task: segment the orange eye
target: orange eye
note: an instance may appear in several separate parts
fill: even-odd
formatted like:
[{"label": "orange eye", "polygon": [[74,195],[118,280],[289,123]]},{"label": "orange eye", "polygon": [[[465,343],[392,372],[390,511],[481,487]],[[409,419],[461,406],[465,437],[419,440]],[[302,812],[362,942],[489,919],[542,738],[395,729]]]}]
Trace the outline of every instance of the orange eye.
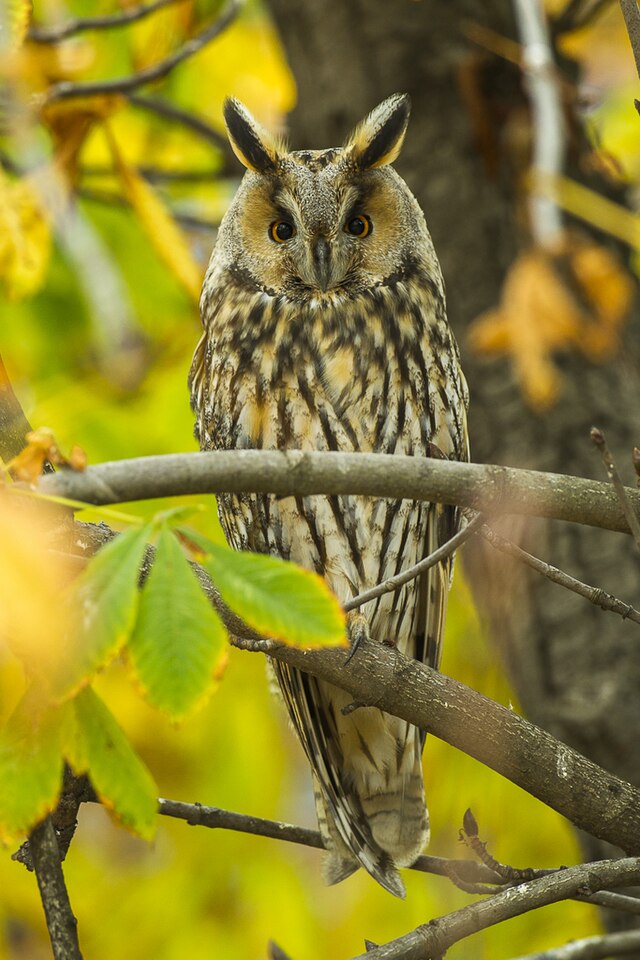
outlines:
[{"label": "orange eye", "polygon": [[295,234],[295,227],[289,221],[280,220],[271,224],[269,231],[271,238],[278,243],[283,243],[291,239]]},{"label": "orange eye", "polygon": [[371,232],[371,220],[365,215],[360,215],[353,218],[346,223],[344,229],[346,232],[352,236],[360,238],[366,237]]}]

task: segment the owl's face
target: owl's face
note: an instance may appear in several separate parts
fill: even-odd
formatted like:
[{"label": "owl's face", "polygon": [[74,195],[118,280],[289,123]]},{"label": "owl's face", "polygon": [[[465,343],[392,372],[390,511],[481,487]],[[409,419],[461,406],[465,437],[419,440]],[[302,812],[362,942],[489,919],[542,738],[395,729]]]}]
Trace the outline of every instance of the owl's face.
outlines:
[{"label": "owl's face", "polygon": [[422,212],[403,180],[387,165],[398,155],[408,121],[409,98],[397,95],[381,103],[352,134],[341,149],[289,152],[271,138],[236,100],[226,101],[225,117],[232,146],[248,170],[221,226],[210,269],[233,275],[255,289],[296,301],[332,301],[355,296],[361,291],[399,278],[414,265],[419,252],[421,258],[433,250]]}]

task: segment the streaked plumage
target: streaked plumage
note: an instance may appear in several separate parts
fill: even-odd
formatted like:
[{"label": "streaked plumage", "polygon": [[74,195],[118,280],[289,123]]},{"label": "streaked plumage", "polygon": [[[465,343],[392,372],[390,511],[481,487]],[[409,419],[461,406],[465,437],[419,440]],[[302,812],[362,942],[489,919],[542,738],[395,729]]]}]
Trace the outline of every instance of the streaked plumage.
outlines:
[{"label": "streaked plumage", "polygon": [[[365,451],[467,459],[466,388],[454,340],[447,322],[441,273],[421,209],[400,177],[389,166],[399,151],[408,121],[408,97],[394,96],[378,106],[340,149],[289,153],[260,128],[238,101],[227,101],[225,115],[232,146],[248,170],[222,225],[204,283],[201,305],[204,333],[196,350],[190,378],[197,436],[203,449],[260,448]],[[275,661],[274,671],[293,723],[312,768],[320,826],[330,846],[324,870],[328,882],[338,882],[361,865],[392,894],[405,895],[397,867],[412,864],[429,838],[420,756],[425,738],[417,729],[374,708],[359,708],[345,717],[341,711],[351,698],[339,689]],[[438,505],[357,497],[290,497],[227,495],[219,497],[220,519],[232,546],[275,554],[319,572],[342,602],[420,560],[456,532],[458,512]],[[415,581],[362,607],[370,637],[395,644],[405,654],[438,666],[451,568],[446,561]]]}]

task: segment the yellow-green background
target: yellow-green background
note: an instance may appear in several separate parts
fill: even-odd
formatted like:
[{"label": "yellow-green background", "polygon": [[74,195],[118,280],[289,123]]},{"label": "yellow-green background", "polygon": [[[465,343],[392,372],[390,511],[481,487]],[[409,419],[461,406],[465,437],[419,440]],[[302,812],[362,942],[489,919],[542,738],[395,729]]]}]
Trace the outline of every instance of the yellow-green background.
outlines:
[{"label": "yellow-green background", "polygon": [[[85,805],[65,869],[86,960],[184,960],[255,960],[266,957],[267,940],[274,939],[296,960],[349,957],[362,951],[364,937],[380,943],[471,900],[443,878],[406,873],[407,901],[395,901],[362,872],[337,887],[326,888],[321,880],[319,852],[266,839],[163,820],[151,847],[113,825],[102,809]],[[144,231],[130,211],[83,202],[80,207],[103,239],[135,309],[130,334],[141,335],[136,345],[115,345],[99,335],[67,259],[57,248],[43,286],[34,297],[17,302],[0,295],[0,349],[32,424],[52,427],[64,449],[78,442],[93,461],[195,449],[185,378],[199,330],[198,310],[154,252]],[[261,657],[231,650],[228,669],[209,705],[178,729],[144,704],[115,664],[99,681],[99,688],[156,777],[161,795],[313,826],[314,816],[306,764],[278,705],[269,696]],[[445,744],[429,738],[424,754],[433,833],[430,852],[442,856],[462,856],[457,834],[465,808],[472,807],[492,854],[513,865],[546,867],[576,861],[580,855],[569,824],[535,800]],[[295,88],[270,25],[257,5],[251,4],[238,23],[174,75],[162,93],[220,125],[221,101],[229,93],[241,96],[266,124],[278,125],[295,100]],[[574,43],[590,75],[611,88],[611,97],[595,114],[606,147],[617,150],[630,174],[639,170],[638,131],[625,40],[618,20],[609,18],[597,33]],[[481,933],[450,950],[451,958],[501,960],[599,930],[595,910],[578,903],[554,906]],[[11,849],[0,851],[0,958],[34,960],[51,955],[34,878],[11,859]],[[507,705],[511,695],[479,627],[459,570],[450,602],[443,670]],[[210,148],[183,132],[172,133],[140,112],[122,111],[113,119],[113,129],[127,158],[168,166],[205,168],[217,161]],[[164,29],[160,18],[112,36],[92,35],[83,40],[95,56],[87,75],[116,75],[168,51],[176,25],[168,16]],[[203,216],[216,217],[232,191],[233,183],[176,189],[164,196]],[[109,3],[35,3],[41,19],[108,11]],[[101,133],[91,136],[83,158],[87,164],[105,164],[109,157]],[[203,268],[211,241],[196,232],[193,248]],[[36,140],[46,155],[47,139],[40,130]],[[212,498],[208,523],[215,530]]]}]

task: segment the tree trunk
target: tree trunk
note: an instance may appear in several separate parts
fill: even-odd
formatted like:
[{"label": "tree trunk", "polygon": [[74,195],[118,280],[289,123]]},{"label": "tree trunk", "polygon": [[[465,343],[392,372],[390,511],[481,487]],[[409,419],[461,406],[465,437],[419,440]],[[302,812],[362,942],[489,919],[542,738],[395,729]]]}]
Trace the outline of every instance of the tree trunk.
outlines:
[{"label": "tree trunk", "polygon": [[[424,208],[446,279],[449,316],[460,343],[471,394],[470,427],[472,459],[604,479],[602,464],[588,437],[593,423],[605,430],[611,449],[628,463],[631,447],[640,441],[635,424],[640,401],[638,317],[626,326],[623,346],[615,360],[599,366],[568,350],[557,358],[563,374],[563,391],[556,406],[545,416],[528,409],[507,360],[481,360],[466,347],[466,327],[480,312],[497,304],[506,270],[529,240],[518,215],[516,180],[517,144],[528,136],[527,102],[518,68],[466,40],[469,23],[481,24],[503,36],[515,38],[510,2],[499,0],[269,0],[298,86],[298,106],[290,119],[293,146],[316,147],[340,144],[352,125],[385,96],[397,91],[411,93],[412,119],[398,167]],[[468,572],[482,609],[491,624],[491,634],[527,715],[564,741],[627,780],[640,785],[640,639],[637,626],[606,613],[479,545],[467,552]],[[630,538],[568,524],[537,522],[510,526],[511,538],[580,578],[635,604],[640,583],[638,560]],[[584,851],[589,858],[605,855],[602,845],[583,836]]]}]

